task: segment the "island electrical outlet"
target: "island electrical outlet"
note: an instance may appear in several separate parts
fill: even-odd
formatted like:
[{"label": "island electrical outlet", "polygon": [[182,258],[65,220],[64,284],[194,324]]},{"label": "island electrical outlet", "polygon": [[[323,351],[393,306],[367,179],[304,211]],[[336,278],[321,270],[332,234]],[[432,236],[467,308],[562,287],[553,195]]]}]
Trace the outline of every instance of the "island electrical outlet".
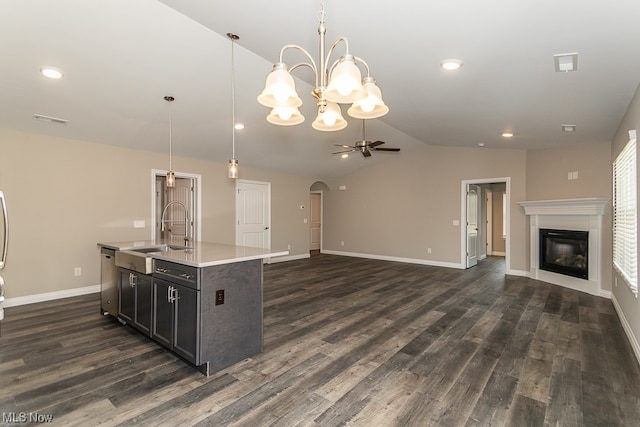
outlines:
[{"label": "island electrical outlet", "polygon": [[215,294],[215,305],[219,305],[224,304],[224,290],[217,290]]}]

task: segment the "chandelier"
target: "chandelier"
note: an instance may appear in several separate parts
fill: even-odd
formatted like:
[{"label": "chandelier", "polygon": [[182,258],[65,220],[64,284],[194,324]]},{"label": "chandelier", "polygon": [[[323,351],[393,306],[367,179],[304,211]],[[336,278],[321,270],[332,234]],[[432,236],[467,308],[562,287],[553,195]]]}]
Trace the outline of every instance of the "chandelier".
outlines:
[{"label": "chandelier", "polygon": [[[318,14],[319,22],[318,32],[319,36],[319,61],[316,63],[311,55],[303,48],[297,45],[286,45],[280,50],[279,62],[275,63],[271,72],[267,77],[264,90],[258,97],[259,103],[272,109],[266,120],[275,125],[287,126],[300,124],[305,120],[298,108],[302,105],[302,99],[298,96],[291,72],[302,65],[311,68],[315,76],[315,86],[311,93],[317,101],[318,114],[312,125],[314,129],[322,131],[335,131],[343,129],[348,125],[342,116],[339,104],[351,104],[347,111],[349,116],[360,119],[373,119],[384,115],[390,110],[383,102],[381,92],[374,79],[370,75],[369,67],[365,61],[349,53],[349,46],[346,37],[340,37],[334,41],[329,50],[325,52],[325,39],[326,33],[324,5]],[[284,52],[289,49],[294,49],[303,53],[309,61],[295,64],[290,69],[283,61]],[[330,65],[328,61],[334,50],[340,43],[344,43],[345,53]],[[357,64],[361,64],[367,70],[364,80]]]}]

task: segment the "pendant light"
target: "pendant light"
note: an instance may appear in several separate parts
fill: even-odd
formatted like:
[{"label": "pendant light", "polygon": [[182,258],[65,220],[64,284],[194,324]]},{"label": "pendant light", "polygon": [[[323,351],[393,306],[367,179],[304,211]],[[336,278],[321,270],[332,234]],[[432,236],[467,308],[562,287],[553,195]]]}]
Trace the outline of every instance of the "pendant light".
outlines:
[{"label": "pendant light", "polygon": [[[166,177],[166,186],[169,188],[175,187],[175,175],[172,169],[172,120],[171,111],[170,109],[169,118],[169,170]],[[170,104],[176,99],[172,96],[165,96],[164,99],[166,101]]]},{"label": "pendant light", "polygon": [[228,178],[234,179],[238,178],[239,170],[238,160],[235,157],[235,132],[236,128],[235,117],[235,80],[234,49],[235,41],[239,39],[238,35],[231,33],[227,33],[227,35],[231,41],[231,86],[232,108],[232,157],[229,161],[228,168]]}]

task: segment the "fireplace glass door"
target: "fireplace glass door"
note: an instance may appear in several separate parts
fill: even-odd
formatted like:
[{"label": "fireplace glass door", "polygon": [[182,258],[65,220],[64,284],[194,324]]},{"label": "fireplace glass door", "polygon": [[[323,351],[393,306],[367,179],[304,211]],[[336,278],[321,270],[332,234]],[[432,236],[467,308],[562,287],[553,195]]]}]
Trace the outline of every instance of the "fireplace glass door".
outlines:
[{"label": "fireplace glass door", "polygon": [[588,279],[588,231],[557,230],[547,229],[540,229],[540,269],[583,279]]}]

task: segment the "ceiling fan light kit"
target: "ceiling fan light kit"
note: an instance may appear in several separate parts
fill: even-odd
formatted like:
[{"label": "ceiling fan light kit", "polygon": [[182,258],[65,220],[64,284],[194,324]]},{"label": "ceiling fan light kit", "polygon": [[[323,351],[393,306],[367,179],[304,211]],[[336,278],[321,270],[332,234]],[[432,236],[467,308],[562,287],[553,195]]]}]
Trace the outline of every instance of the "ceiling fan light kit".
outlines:
[{"label": "ceiling fan light kit", "polygon": [[[334,41],[329,49],[325,51],[326,28],[324,18],[325,14],[323,5],[319,15],[319,59],[317,63],[305,49],[296,45],[286,45],[280,50],[279,62],[275,63],[271,72],[267,77],[264,89],[257,99],[259,103],[272,109],[266,120],[270,123],[283,126],[295,125],[303,122],[304,118],[298,109],[302,104],[302,99],[298,96],[291,72],[302,65],[311,68],[315,77],[315,86],[312,92],[317,101],[317,116],[311,125],[314,129],[322,131],[337,131],[345,128],[347,124],[341,113],[339,104],[352,104],[347,112],[351,117],[363,119],[373,119],[385,115],[389,110],[382,100],[381,92],[375,81],[370,75],[370,70],[365,61],[349,53],[349,46],[346,37],[341,37]],[[284,52],[289,49],[299,50],[309,61],[298,63],[289,69],[283,61]],[[345,47],[345,54],[332,64],[328,62],[334,50],[341,42]],[[368,75],[363,79],[359,65],[364,66]]]}]

